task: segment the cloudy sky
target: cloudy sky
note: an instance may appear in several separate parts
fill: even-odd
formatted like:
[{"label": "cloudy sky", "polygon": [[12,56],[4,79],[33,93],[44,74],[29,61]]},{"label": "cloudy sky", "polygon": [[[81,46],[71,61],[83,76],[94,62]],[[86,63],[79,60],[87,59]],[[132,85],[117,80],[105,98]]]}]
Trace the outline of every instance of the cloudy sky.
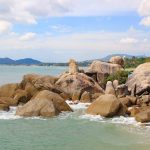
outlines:
[{"label": "cloudy sky", "polygon": [[134,55],[150,55],[150,0],[0,0],[0,57],[10,57],[14,59],[30,57],[46,62],[62,62],[66,61],[70,58],[74,58],[78,60],[94,59],[103,57],[109,54],[124,53]]}]

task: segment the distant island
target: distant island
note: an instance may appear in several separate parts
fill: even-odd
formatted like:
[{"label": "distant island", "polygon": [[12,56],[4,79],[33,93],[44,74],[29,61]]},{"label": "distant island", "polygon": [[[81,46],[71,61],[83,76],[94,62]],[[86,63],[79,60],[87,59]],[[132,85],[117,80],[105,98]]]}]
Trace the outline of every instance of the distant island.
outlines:
[{"label": "distant island", "polygon": [[15,60],[8,58],[0,58],[0,64],[3,65],[39,65],[43,63],[39,61],[31,58],[27,58],[23,59]]},{"label": "distant island", "polygon": [[[10,58],[0,58],[0,65],[26,65],[28,66],[32,65],[43,66],[68,66],[68,62],[63,62],[65,63],[59,62],[61,63],[57,62],[59,63],[52,62],[44,63],[46,62],[41,62],[41,61],[30,58],[26,58],[22,59],[14,60]],[[135,64],[135,59],[136,57],[136,62],[139,64],[143,63],[143,61],[146,61],[142,59],[147,59],[147,57],[142,55],[138,56],[134,56],[125,54],[111,54],[113,55],[109,55],[103,58],[95,59],[91,60],[87,60],[78,62],[78,65],[81,66],[89,66],[94,60],[107,61],[105,62],[109,61],[110,58],[114,56],[119,56],[124,57],[127,61],[131,60],[129,61],[134,61]],[[133,64],[131,63],[129,62],[129,64]]]}]

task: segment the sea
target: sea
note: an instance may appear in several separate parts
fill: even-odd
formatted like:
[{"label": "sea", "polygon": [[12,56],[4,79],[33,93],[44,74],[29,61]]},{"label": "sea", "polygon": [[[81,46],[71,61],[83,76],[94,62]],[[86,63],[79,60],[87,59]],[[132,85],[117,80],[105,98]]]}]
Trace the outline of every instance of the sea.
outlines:
[{"label": "sea", "polygon": [[[100,116],[96,116],[88,115],[85,112],[86,108],[91,104],[86,104],[80,103],[76,105],[72,105],[68,100],[67,102],[71,107],[75,111],[71,112],[62,112],[59,116],[51,118],[34,117],[30,118],[26,118],[15,116],[16,107],[11,107],[9,112],[0,111],[0,150],[150,150],[150,124],[145,124],[145,125],[135,122],[134,118],[126,117],[117,117],[109,119],[104,118]],[[23,75],[33,73],[44,75],[58,75],[68,69],[67,67],[45,66],[4,66],[0,66],[0,85],[19,82],[22,80]]]}]

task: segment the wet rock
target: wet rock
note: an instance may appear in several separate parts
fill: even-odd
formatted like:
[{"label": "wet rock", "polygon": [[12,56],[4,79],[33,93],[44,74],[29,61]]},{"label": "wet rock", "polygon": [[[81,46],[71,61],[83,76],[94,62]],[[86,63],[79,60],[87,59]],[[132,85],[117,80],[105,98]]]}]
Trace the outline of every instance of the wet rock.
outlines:
[{"label": "wet rock", "polygon": [[105,94],[107,95],[103,95],[101,96],[89,106],[86,112],[89,114],[96,115],[100,115],[104,117],[112,117],[116,115],[117,115],[118,112],[121,105],[120,101],[113,95],[111,94]]},{"label": "wet rock", "polygon": [[137,113],[138,114],[140,112],[140,108],[138,107],[132,107],[127,110],[130,112],[130,116],[133,117],[135,117]]},{"label": "wet rock", "polygon": [[17,101],[15,99],[8,97],[0,97],[0,110],[7,111],[8,111],[10,106],[16,106],[17,105]]},{"label": "wet rock", "polygon": [[143,123],[150,122],[150,108],[148,105],[147,107],[143,107],[139,110],[141,111],[135,115],[136,122],[137,121]]},{"label": "wet rock", "polygon": [[84,103],[88,103],[92,100],[91,99],[90,93],[85,91],[81,96],[80,102]]},{"label": "wet rock", "polygon": [[0,97],[12,97],[15,92],[19,87],[19,85],[17,84],[7,84],[0,87]]},{"label": "wet rock", "polygon": [[77,90],[79,91],[74,91],[73,95],[72,96],[72,101],[80,100],[81,95],[81,91]]},{"label": "wet rock", "polygon": [[14,100],[18,103],[17,104],[21,103],[25,103],[28,102],[28,95],[27,91],[19,89],[17,90],[16,90],[13,96]]},{"label": "wet rock", "polygon": [[72,111],[72,110],[69,106],[65,101],[65,100],[61,98],[58,94],[45,90],[40,92],[39,92],[35,98],[27,103],[23,106],[18,108],[16,114],[16,115],[30,117],[35,116],[52,117],[58,115],[60,112],[65,111]]}]

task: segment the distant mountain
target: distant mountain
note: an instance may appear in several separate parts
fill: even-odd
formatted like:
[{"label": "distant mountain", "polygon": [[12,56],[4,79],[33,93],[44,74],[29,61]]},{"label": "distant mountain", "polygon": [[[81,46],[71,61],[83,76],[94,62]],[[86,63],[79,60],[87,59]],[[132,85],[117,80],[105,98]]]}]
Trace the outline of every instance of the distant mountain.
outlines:
[{"label": "distant mountain", "polygon": [[11,65],[39,65],[43,63],[37,60],[35,60],[31,58],[27,58],[23,59],[15,60],[8,58],[0,58],[0,64]]},{"label": "distant mountain", "polygon": [[20,59],[15,61],[16,64],[29,65],[38,65],[42,63],[41,61],[40,63],[40,61],[29,58],[24,58],[26,59]]},{"label": "distant mountain", "polygon": [[0,64],[11,64],[15,63],[15,61],[9,58],[0,58]]}]

